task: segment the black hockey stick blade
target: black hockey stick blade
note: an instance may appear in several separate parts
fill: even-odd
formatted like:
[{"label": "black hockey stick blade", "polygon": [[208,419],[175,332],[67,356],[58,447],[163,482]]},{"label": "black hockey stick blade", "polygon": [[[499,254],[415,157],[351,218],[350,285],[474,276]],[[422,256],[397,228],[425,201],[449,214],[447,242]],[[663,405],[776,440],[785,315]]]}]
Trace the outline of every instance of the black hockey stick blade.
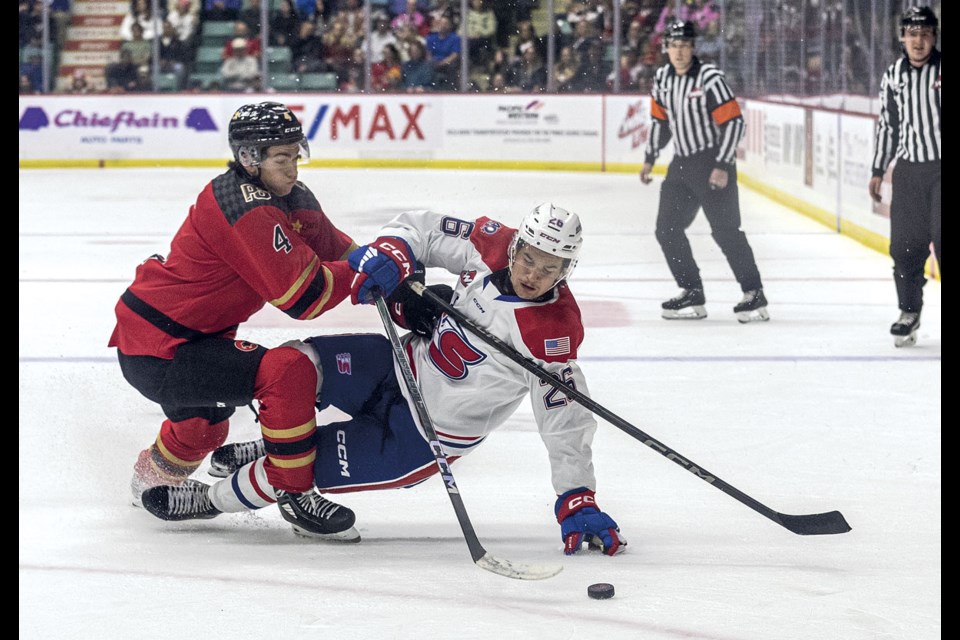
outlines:
[{"label": "black hockey stick blade", "polygon": [[625,420],[576,389],[567,385],[510,345],[473,322],[453,306],[420,283],[407,280],[407,285],[414,293],[428,299],[457,321],[461,327],[469,331],[508,358],[567,396],[571,400],[577,402],[622,431],[683,468],[751,509],[792,532],[801,535],[828,535],[849,532],[851,528],[842,515],[837,511],[818,514],[794,515],[782,514],[761,503]]},{"label": "black hockey stick blade", "polygon": [[851,528],[842,514],[837,510],[824,513],[801,515],[777,514],[780,524],[789,530],[800,535],[831,535],[849,532]]},{"label": "black hockey stick blade", "polygon": [[536,565],[515,563],[492,556],[484,549],[471,523],[455,480],[439,440],[413,372],[381,292],[375,291],[375,302],[395,357],[402,374],[402,381],[405,385],[422,427],[429,439],[429,444],[453,507],[472,558],[475,564],[481,568],[501,576],[523,580],[539,580],[553,577],[562,571],[562,565]]}]

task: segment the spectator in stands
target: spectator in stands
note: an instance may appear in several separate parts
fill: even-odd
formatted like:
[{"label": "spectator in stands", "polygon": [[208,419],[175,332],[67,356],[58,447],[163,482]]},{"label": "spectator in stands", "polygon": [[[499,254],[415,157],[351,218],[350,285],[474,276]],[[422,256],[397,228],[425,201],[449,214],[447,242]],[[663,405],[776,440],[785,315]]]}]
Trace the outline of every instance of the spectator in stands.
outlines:
[{"label": "spectator in stands", "polygon": [[165,20],[163,24],[163,31],[159,44],[159,70],[163,73],[172,73],[177,77],[177,89],[182,88],[187,67],[191,59],[192,53],[190,47],[179,39],[179,35],[177,31],[169,20]]},{"label": "spectator in stands", "polygon": [[42,53],[36,49],[32,49],[25,61],[20,64],[21,88],[21,93],[23,93],[24,85],[23,80],[26,75],[32,89],[29,93],[41,91],[43,84],[43,70]]},{"label": "spectator in stands", "polygon": [[381,92],[395,92],[403,87],[403,74],[398,49],[395,44],[388,43],[382,47],[381,61],[371,64],[371,86],[374,91]]},{"label": "spectator in stands", "polygon": [[497,20],[497,29],[495,38],[497,47],[509,47],[511,36],[516,33],[517,19],[516,12],[517,14],[516,0],[491,0],[491,5]]},{"label": "spectator in stands", "polygon": [[152,93],[154,88],[153,81],[153,77],[151,67],[147,65],[139,65],[137,69],[135,86],[129,91],[137,93]]},{"label": "spectator in stands", "polygon": [[497,25],[496,16],[486,0],[470,0],[470,5],[467,14],[466,30],[468,41],[468,52],[471,68],[478,67],[485,67],[492,57],[495,46],[495,40]]},{"label": "spectator in stands", "polygon": [[131,54],[131,60],[138,66],[150,64],[152,58],[153,44],[152,40],[145,40],[143,28],[139,22],[134,22],[131,26],[131,38],[121,43],[121,50],[128,50]]},{"label": "spectator in stands", "polygon": [[534,43],[528,42],[522,45],[522,55],[516,62],[512,76],[510,80],[511,86],[519,92],[526,93],[539,93],[545,91],[547,84],[547,71]]},{"label": "spectator in stands", "polygon": [[222,55],[224,60],[228,59],[232,56],[233,52],[234,43],[241,40],[245,43],[246,53],[257,61],[260,57],[262,52],[261,41],[260,37],[251,37],[249,27],[243,22],[238,20],[234,22],[233,29],[233,37],[226,42]]},{"label": "spectator in stands", "polygon": [[71,83],[67,93],[78,95],[93,93],[89,83],[85,72],[81,70],[76,70],[71,77]]},{"label": "spectator in stands", "polygon": [[167,19],[173,26],[177,33],[179,40],[186,45],[192,54],[196,45],[197,29],[199,22],[199,0],[171,0],[171,7],[167,14]]},{"label": "spectator in stands", "polygon": [[[696,56],[703,62],[720,63],[720,55],[723,45],[722,37],[719,20],[713,20],[706,25],[700,32],[700,36],[697,40],[696,47]],[[797,70],[797,76],[799,79],[799,73]],[[860,73],[860,78],[864,75]]]},{"label": "spectator in stands", "polygon": [[572,90],[571,83],[577,73],[579,62],[575,52],[572,46],[566,46],[561,49],[559,58],[554,67],[554,77],[557,92],[568,92]]},{"label": "spectator in stands", "polygon": [[541,60],[546,60],[547,56],[547,45],[546,40],[537,36],[533,23],[528,20],[524,20],[517,23],[517,39],[513,51],[512,60],[522,59],[523,51],[522,47],[528,43],[534,45],[537,49],[538,54]]},{"label": "spectator in stands", "polygon": [[645,72],[646,67],[639,62],[639,57],[637,51],[629,48],[621,49],[620,61],[618,67],[610,73],[607,79],[607,91],[613,91],[615,87],[615,77],[619,73],[619,91],[625,93],[637,92],[640,87],[639,81],[641,74]]},{"label": "spectator in stands", "polygon": [[577,23],[574,29],[576,38],[571,45],[582,63],[587,56],[587,51],[595,45],[603,45],[596,33],[595,25],[590,21],[584,20]]},{"label": "spectator in stands", "polygon": [[417,42],[425,47],[425,41],[412,26],[406,25],[396,30],[395,33],[398,49],[400,53],[401,62],[407,62],[410,58],[409,50],[412,42]]},{"label": "spectator in stands", "polygon": [[312,73],[329,71],[330,67],[324,59],[323,42],[320,36],[316,34],[315,23],[307,20],[300,23],[299,35],[292,49],[292,71],[296,73]]},{"label": "spectator in stands", "polygon": [[362,47],[356,47],[347,62],[344,78],[341,81],[338,90],[345,93],[358,93],[364,91],[364,52]]},{"label": "spectator in stands", "polygon": [[303,20],[313,20],[318,12],[318,4],[317,0],[295,0],[295,13]]},{"label": "spectator in stands", "polygon": [[[409,0],[390,0],[388,7],[388,11],[391,18],[408,12],[409,8]],[[417,11],[425,15],[430,7],[430,0],[413,0]]]},{"label": "spectator in stands", "polygon": [[450,0],[434,0],[433,4],[426,14],[426,17],[432,31],[436,31],[440,18],[445,17],[450,20],[452,31],[458,31],[461,19],[459,0],[455,3]]},{"label": "spectator in stands", "polygon": [[333,17],[329,30],[322,37],[325,60],[330,69],[337,73],[339,83],[347,82],[348,77],[348,70],[352,54],[356,44],[356,36],[348,31],[345,21],[338,14]]},{"label": "spectator in stands", "polygon": [[43,16],[42,18],[42,3],[38,0],[20,0],[18,8],[19,10],[19,45],[21,49],[27,47],[37,47],[41,45]]},{"label": "spectator in stands", "polygon": [[[603,93],[607,88],[606,80],[608,73],[604,59],[604,46],[599,39],[593,39],[587,45],[584,53],[579,54],[580,62],[577,73],[571,84],[573,91],[585,93]],[[589,23],[583,22],[581,26]]]},{"label": "spectator in stands", "polygon": [[376,63],[383,60],[383,55],[384,47],[389,44],[396,46],[398,41],[390,28],[390,24],[386,15],[382,13],[377,13],[374,17],[374,27],[370,35],[370,42],[371,62]]},{"label": "spectator in stands", "polygon": [[495,72],[490,78],[490,80],[487,91],[493,93],[512,93],[516,91],[508,85],[505,74],[501,72]]},{"label": "spectator in stands", "polygon": [[238,14],[238,20],[247,25],[248,32],[251,38],[259,38],[262,27],[261,21],[262,13],[262,4],[261,0],[246,0],[245,4]]},{"label": "spectator in stands", "polygon": [[426,57],[425,45],[417,39],[413,39],[408,42],[409,60],[401,64],[403,85],[408,93],[421,93],[431,90],[433,86],[433,67]]},{"label": "spectator in stands", "polygon": [[639,53],[643,50],[647,34],[644,33],[642,23],[638,20],[634,20],[629,23],[621,45],[623,49],[633,49]]},{"label": "spectator in stands", "polygon": [[338,17],[342,17],[346,21],[346,25],[349,32],[353,33],[359,40],[365,32],[365,10],[361,0],[342,0],[343,6],[337,13]]},{"label": "spectator in stands", "polygon": [[406,0],[406,9],[401,13],[396,15],[391,23],[391,27],[395,33],[404,27],[412,27],[422,37],[426,36],[429,32],[429,23],[425,15],[418,9],[417,0]]},{"label": "spectator in stands", "polygon": [[493,75],[500,73],[504,76],[506,82],[509,84],[509,78],[512,72],[512,61],[509,49],[505,48],[499,48],[494,51],[491,59],[486,66],[487,76],[492,78]]},{"label": "spectator in stands", "polygon": [[[291,0],[281,0],[278,5],[270,20],[270,24],[269,41],[271,46],[287,46],[292,48],[296,43],[298,37],[299,31],[300,20],[297,15]],[[318,33],[315,28],[314,33]]]},{"label": "spectator in stands", "polygon": [[242,38],[236,38],[232,41],[231,54],[222,64],[220,70],[220,80],[225,91],[240,92],[250,92],[255,91],[259,84],[260,76],[260,71],[257,59],[248,53],[247,42]]},{"label": "spectator in stands", "polygon": [[450,18],[443,16],[438,20],[436,31],[431,32],[426,39],[426,48],[434,70],[434,86],[437,90],[444,91],[457,90],[459,83],[459,77],[461,46],[461,40],[458,34],[454,32]]},{"label": "spectator in stands", "polygon": [[236,21],[243,4],[243,0],[204,0],[203,8],[201,12],[202,20],[221,21]]},{"label": "spectator in stands", "polygon": [[106,65],[105,70],[106,87],[108,93],[123,93],[136,90],[138,80],[138,72],[137,65],[132,62],[131,51],[121,49],[119,53],[119,61]]},{"label": "spectator in stands", "polygon": [[27,95],[39,93],[29,75],[21,72],[19,82],[19,95]]},{"label": "spectator in stands", "polygon": [[604,8],[595,0],[576,0],[570,4],[566,19],[573,29],[576,30],[576,26],[581,22],[590,22],[593,26],[594,33],[602,33],[604,28]]},{"label": "spectator in stands", "polygon": [[152,4],[150,0],[134,0],[129,12],[124,17],[119,28],[119,36],[121,40],[128,41],[134,39],[133,24],[140,24],[142,38],[149,41],[162,31],[162,18],[152,14]]}]

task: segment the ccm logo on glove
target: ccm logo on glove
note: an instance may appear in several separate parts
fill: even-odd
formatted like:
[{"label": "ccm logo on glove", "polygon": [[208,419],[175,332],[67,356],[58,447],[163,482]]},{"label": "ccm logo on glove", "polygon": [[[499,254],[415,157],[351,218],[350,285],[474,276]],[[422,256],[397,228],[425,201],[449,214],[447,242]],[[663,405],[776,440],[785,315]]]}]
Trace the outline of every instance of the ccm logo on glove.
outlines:
[{"label": "ccm logo on glove", "polygon": [[385,296],[389,296],[399,285],[404,280],[412,274],[414,261],[409,245],[403,239],[390,237],[381,237],[371,244],[354,250],[348,257],[349,266],[357,273],[351,285],[351,300],[355,304],[372,302],[374,290],[378,290]]}]

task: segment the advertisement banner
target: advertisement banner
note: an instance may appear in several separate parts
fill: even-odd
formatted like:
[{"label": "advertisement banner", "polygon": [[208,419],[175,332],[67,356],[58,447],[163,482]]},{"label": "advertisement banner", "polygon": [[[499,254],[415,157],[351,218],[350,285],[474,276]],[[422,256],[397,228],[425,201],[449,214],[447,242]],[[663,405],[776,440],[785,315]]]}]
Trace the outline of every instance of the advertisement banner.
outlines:
[{"label": "advertisement banner", "polygon": [[[20,160],[169,160],[200,161],[230,157],[226,133],[230,117],[237,108],[252,99],[245,95],[130,96],[121,101],[111,96],[20,96]],[[273,95],[266,99],[282,101],[301,118],[314,158],[351,158],[372,157],[395,158],[431,156],[440,145],[442,103],[429,98],[337,96]]]},{"label": "advertisement banner", "polygon": [[841,201],[843,218],[876,233],[887,235],[889,231],[888,208],[890,187],[888,181],[885,185],[886,205],[876,205],[869,196],[867,185],[871,176],[871,165],[873,156],[875,119],[871,117],[860,117],[846,114],[842,119],[842,128],[840,156],[842,160],[841,167]]},{"label": "advertisement banner", "polygon": [[[604,96],[605,114],[604,122],[605,170],[639,171],[643,164],[650,131],[650,95]],[[666,167],[673,157],[673,144],[669,143],[660,152],[655,165]]]},{"label": "advertisement banner", "polygon": [[478,95],[474,96],[443,96],[440,101],[443,106],[443,159],[458,159],[516,161],[569,164],[579,166],[587,165],[599,170],[602,166],[602,139],[603,105],[599,96],[517,95]]}]

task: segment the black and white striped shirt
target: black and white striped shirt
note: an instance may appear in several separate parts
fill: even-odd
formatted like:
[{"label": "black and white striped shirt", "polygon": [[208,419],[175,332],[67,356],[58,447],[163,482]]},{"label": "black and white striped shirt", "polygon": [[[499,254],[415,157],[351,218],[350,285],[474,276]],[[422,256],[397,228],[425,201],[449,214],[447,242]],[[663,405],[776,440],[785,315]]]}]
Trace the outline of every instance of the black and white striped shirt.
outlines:
[{"label": "black and white striped shirt", "polygon": [[690,69],[683,75],[677,75],[671,63],[657,69],[653,85],[651,105],[652,126],[646,152],[645,162],[653,164],[662,148],[673,138],[676,155],[687,156],[710,149],[716,150],[716,164],[722,168],[734,164],[736,157],[736,149],[745,132],[745,123],[737,101],[721,70],[711,63],[703,64],[694,56]]},{"label": "black and white striped shirt", "polygon": [[934,49],[928,62],[921,68],[913,67],[905,55],[889,67],[882,78],[880,93],[881,109],[875,132],[875,148],[872,166],[872,176],[882,176],[894,157],[911,162],[928,162],[941,160],[941,53]]}]

